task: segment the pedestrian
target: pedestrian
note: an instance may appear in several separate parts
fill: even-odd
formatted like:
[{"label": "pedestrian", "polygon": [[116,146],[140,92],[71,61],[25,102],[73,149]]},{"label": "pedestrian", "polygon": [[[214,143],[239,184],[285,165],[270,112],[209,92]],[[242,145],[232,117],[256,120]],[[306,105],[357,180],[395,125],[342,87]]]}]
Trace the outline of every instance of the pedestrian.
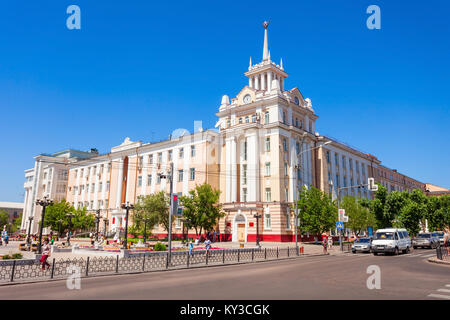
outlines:
[{"label": "pedestrian", "polygon": [[5,246],[7,246],[9,240],[9,236],[6,234],[4,238]]},{"label": "pedestrian", "polygon": [[210,240],[211,238],[211,234],[209,230],[207,233],[207,240]]},{"label": "pedestrian", "polygon": [[219,242],[221,242],[220,233],[220,228],[217,232],[218,243]]},{"label": "pedestrian", "polygon": [[217,234],[215,230],[213,233],[213,242],[217,242],[216,241]]},{"label": "pedestrian", "polygon": [[194,246],[192,241],[189,241],[189,255],[192,255],[193,250]]},{"label": "pedestrian", "polygon": [[50,255],[50,247],[48,239],[44,239],[44,244],[42,248],[42,255],[40,261],[42,264],[42,270],[45,270],[45,267],[46,265],[48,270],[50,268],[50,264],[47,261],[47,260]]},{"label": "pedestrian", "polygon": [[446,248],[449,255],[450,255],[450,245],[449,232],[446,232],[444,236],[444,241],[443,245],[445,249]]},{"label": "pedestrian", "polygon": [[323,254],[328,254],[327,249],[328,243],[327,239],[327,235],[325,235],[327,234],[323,235],[323,241],[322,239],[323,249]]},{"label": "pedestrian", "polygon": [[328,249],[330,249],[331,251],[333,244],[333,239],[331,235],[328,239]]},{"label": "pedestrian", "polygon": [[211,241],[208,239],[206,239],[204,243],[205,244],[206,254],[208,254],[211,247]]}]

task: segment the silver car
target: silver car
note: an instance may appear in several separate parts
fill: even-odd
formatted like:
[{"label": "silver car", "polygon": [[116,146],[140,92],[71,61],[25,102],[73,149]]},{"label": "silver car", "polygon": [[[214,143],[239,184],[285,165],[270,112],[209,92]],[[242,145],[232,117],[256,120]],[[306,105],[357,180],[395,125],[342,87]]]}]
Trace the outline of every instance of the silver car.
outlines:
[{"label": "silver car", "polygon": [[352,246],[352,251],[353,253],[360,252],[371,252],[371,247],[372,239],[370,238],[362,238],[355,240],[355,241]]},{"label": "silver car", "polygon": [[439,244],[439,238],[438,238],[431,233],[419,233],[417,236],[412,239],[412,244],[414,249],[418,248],[419,247],[424,248],[428,248],[432,249],[436,248]]},{"label": "silver car", "polygon": [[438,238],[441,246],[445,245],[444,244],[444,236],[445,236],[444,232],[440,231],[435,231],[437,232],[433,232],[432,235]]}]

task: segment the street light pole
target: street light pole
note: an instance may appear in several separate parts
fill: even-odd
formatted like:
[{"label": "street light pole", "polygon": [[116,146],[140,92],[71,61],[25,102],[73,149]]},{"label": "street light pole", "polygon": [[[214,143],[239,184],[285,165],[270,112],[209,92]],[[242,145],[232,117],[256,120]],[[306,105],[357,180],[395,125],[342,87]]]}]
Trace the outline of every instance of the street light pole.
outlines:
[{"label": "street light pole", "polygon": [[45,211],[46,207],[53,204],[53,201],[47,198],[49,197],[45,196],[42,200],[37,199],[36,204],[41,206],[43,207],[42,212],[40,227],[39,240],[38,249],[38,253],[41,254],[42,253],[41,248],[42,250],[42,237],[43,227],[45,215]]},{"label": "street light pole", "polygon": [[71,213],[67,214],[67,215],[69,219],[68,229],[67,238],[68,246],[70,246],[71,230],[71,220],[74,215],[73,213]]},{"label": "street light pole", "polygon": [[97,210],[96,222],[97,226],[96,233],[96,241],[98,242],[99,227],[100,221],[100,209]]},{"label": "street light pole", "polygon": [[145,245],[146,241],[146,232],[147,222],[150,220],[146,218],[144,220],[144,240],[143,242]]},{"label": "street light pole", "polygon": [[122,209],[125,209],[126,211],[126,215],[125,232],[125,239],[123,248],[126,249],[127,249],[128,227],[129,211],[130,209],[134,209],[134,205],[133,204],[129,204],[129,202],[122,204]]},{"label": "street light pole", "polygon": [[27,219],[29,219],[28,236],[27,243],[30,243],[31,241],[30,242],[31,238],[31,228],[32,220],[35,219],[31,216]]},{"label": "street light pole", "polygon": [[170,185],[170,189],[169,193],[170,197],[169,220],[168,241],[168,262],[170,266],[171,260],[171,249],[172,221],[172,217],[173,199],[173,162],[171,162],[170,165],[170,173],[167,175],[159,174],[160,177],[165,179],[169,179]]},{"label": "street light pole", "polygon": [[259,240],[259,218],[261,218],[261,216],[257,211],[256,214],[254,216],[256,219],[257,225],[256,229],[257,227],[256,234],[256,244],[259,248],[260,245]]}]

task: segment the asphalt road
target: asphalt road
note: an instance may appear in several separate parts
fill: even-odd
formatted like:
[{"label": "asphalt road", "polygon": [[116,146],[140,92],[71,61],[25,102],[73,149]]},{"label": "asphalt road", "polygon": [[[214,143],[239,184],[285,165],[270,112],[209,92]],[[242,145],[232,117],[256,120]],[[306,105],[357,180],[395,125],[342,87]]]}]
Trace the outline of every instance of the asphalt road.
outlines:
[{"label": "asphalt road", "polygon": [[[177,270],[128,275],[120,275],[86,278],[81,279],[81,289],[68,290],[65,280],[42,283],[20,284],[0,287],[0,300],[17,299],[158,299],[164,300],[183,299],[193,300],[214,299],[228,300],[261,299],[289,300],[296,299],[437,299],[450,299],[450,266],[433,264],[426,261],[427,257],[434,255],[434,250],[416,250],[411,254],[395,256],[374,256],[370,254],[352,254],[337,256],[302,257],[294,259],[227,266],[212,267],[184,270]],[[369,276],[366,269],[372,265],[379,265],[381,273],[381,289],[368,289],[366,283]]]}]

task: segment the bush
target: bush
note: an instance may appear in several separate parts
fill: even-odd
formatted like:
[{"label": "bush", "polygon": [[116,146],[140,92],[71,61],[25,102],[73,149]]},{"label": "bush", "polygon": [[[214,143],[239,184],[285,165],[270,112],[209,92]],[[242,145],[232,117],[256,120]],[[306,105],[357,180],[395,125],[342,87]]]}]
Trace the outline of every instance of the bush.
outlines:
[{"label": "bush", "polygon": [[166,251],[166,245],[159,242],[155,244],[154,249],[156,251]]},{"label": "bush", "polygon": [[11,259],[11,256],[7,255],[3,255],[2,259],[5,260]]},{"label": "bush", "polygon": [[20,253],[15,253],[12,255],[12,259],[22,259],[23,257],[24,256]]}]

